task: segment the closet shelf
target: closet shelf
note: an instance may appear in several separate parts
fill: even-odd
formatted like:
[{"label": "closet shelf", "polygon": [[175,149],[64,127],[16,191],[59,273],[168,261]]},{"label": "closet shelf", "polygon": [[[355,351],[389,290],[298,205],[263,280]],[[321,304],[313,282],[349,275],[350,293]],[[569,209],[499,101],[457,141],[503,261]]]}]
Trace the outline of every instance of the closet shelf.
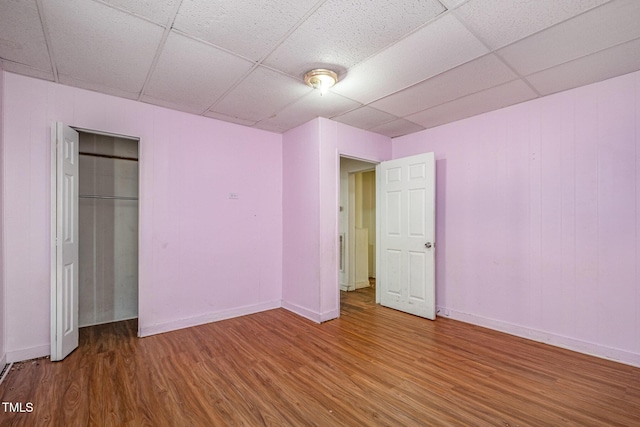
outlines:
[{"label": "closet shelf", "polygon": [[79,195],[78,198],[99,199],[120,200],[129,200],[136,201],[139,199],[136,197],[112,196],[92,195]]},{"label": "closet shelf", "polygon": [[79,152],[79,155],[104,158],[111,159],[123,160],[136,161],[136,162],[140,159],[133,157],[128,157],[122,156],[112,155],[93,153],[83,152]]}]

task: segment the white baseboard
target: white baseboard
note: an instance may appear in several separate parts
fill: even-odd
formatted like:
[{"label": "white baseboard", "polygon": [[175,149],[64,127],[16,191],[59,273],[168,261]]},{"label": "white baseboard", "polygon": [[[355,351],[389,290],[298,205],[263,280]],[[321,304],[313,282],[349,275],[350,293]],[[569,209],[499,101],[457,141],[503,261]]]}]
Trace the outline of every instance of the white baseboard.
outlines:
[{"label": "white baseboard", "polygon": [[604,346],[530,328],[472,314],[461,312],[443,307],[437,307],[438,316],[445,317],[495,330],[527,339],[551,345],[589,355],[610,360],[640,368],[640,354],[632,353],[627,351]]},{"label": "white baseboard", "polygon": [[363,288],[370,287],[370,283],[368,279],[366,281],[362,281],[356,282],[355,287],[355,289],[359,289]]},{"label": "white baseboard", "polygon": [[324,322],[338,318],[340,313],[340,309],[338,307],[338,309],[327,311],[329,312],[321,313],[320,318],[321,318],[321,322]]},{"label": "white baseboard", "polygon": [[223,311],[211,313],[194,317],[148,326],[139,326],[138,337],[144,337],[171,331],[190,327],[227,319],[256,313],[281,307],[281,301],[277,300]]},{"label": "white baseboard", "polygon": [[47,344],[30,348],[7,352],[6,357],[6,363],[12,363],[48,356],[51,354],[51,348],[50,344]]},{"label": "white baseboard", "polygon": [[340,312],[339,308],[337,309],[322,313],[319,313],[292,303],[283,301],[281,307],[300,316],[310,320],[316,323],[321,323],[338,318]]},{"label": "white baseboard", "polygon": [[346,291],[352,291],[356,290],[356,284],[354,283],[341,283],[340,288],[341,290]]},{"label": "white baseboard", "polygon": [[286,301],[282,301],[282,308],[292,312],[300,316],[308,319],[316,323],[322,323],[322,318],[321,314],[308,309]]}]

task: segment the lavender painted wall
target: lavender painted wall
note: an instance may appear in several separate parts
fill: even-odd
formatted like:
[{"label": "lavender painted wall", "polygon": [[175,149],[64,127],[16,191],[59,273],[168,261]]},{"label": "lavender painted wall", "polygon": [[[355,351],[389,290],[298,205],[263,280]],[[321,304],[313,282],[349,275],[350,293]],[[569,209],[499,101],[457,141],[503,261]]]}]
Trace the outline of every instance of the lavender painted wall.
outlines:
[{"label": "lavender painted wall", "polygon": [[396,139],[393,143],[393,158],[434,151],[437,159],[437,303],[441,314],[558,345],[640,366],[640,203],[640,72],[550,96]]},{"label": "lavender painted wall", "polygon": [[5,179],[3,172],[4,154],[4,108],[4,72],[0,63],[0,370],[4,366],[6,361],[5,338],[5,290],[4,279],[5,275],[4,266],[4,236],[3,232],[4,192],[3,190]]},{"label": "lavender painted wall", "polygon": [[320,201],[319,192],[320,165],[318,160],[319,152],[319,120],[314,120],[283,134],[283,278],[282,289],[283,307],[318,322],[317,316],[320,306],[320,277],[318,265],[320,252],[319,206]]},{"label": "lavender painted wall", "polygon": [[[139,328],[142,335],[150,334],[279,306],[282,296],[282,139],[280,135],[12,74],[5,72],[4,115],[5,179],[3,183],[5,202],[4,228],[5,246],[12,249],[5,254],[6,328],[6,349],[8,357],[17,360],[49,354],[50,199],[50,125],[54,120],[82,128],[140,137]],[[237,201],[227,198],[230,192],[239,194]]]},{"label": "lavender painted wall", "polygon": [[325,119],[319,118],[283,134],[283,165],[284,171],[283,218],[284,226],[283,307],[315,321],[320,322],[337,317],[339,313],[338,216],[339,212],[339,156],[344,155],[377,162],[391,157],[391,140],[386,137]]}]

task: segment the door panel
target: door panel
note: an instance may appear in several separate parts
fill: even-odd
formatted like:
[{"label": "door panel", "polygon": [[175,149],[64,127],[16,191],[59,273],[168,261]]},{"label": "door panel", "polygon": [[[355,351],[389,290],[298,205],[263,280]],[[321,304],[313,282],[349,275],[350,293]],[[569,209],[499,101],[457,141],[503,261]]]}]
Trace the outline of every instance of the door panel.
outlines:
[{"label": "door panel", "polygon": [[425,270],[426,257],[424,252],[419,252],[411,251],[408,253],[409,289],[408,296],[410,301],[423,302],[427,299],[425,286],[423,286],[425,282]]},{"label": "door panel", "polygon": [[52,197],[55,201],[55,210],[52,214],[55,218],[54,228],[55,260],[52,264],[54,270],[52,284],[52,325],[51,360],[61,360],[78,347],[78,166],[79,136],[76,131],[60,123],[56,123],[53,134],[52,155],[56,159],[53,163],[55,184]]},{"label": "door panel", "polygon": [[409,216],[408,227],[408,234],[412,237],[424,238],[425,234],[426,220],[423,213],[426,211],[426,197],[424,189],[414,189],[408,191],[408,204],[409,202],[408,211]]},{"label": "door panel", "polygon": [[382,305],[431,319],[435,319],[435,160],[433,152],[385,162],[377,165],[379,211],[378,216],[379,240],[379,254],[378,279],[380,290],[380,301]]},{"label": "door panel", "polygon": [[386,289],[387,293],[392,294],[399,297],[401,292],[401,273],[402,269],[401,262],[401,251],[390,249],[386,250],[386,262],[384,263],[386,267],[386,276],[387,284]]},{"label": "door panel", "polygon": [[401,230],[401,191],[389,191],[386,195],[385,201],[386,209],[390,214],[385,218],[386,222],[386,231],[389,236],[400,236]]}]

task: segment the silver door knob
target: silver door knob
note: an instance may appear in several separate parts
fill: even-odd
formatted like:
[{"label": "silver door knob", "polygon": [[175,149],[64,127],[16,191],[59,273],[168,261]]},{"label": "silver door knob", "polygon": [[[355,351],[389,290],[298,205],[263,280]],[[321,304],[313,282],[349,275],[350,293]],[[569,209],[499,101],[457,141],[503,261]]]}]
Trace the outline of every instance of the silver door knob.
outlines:
[{"label": "silver door knob", "polygon": [[427,242],[426,244],[425,242],[425,246],[426,248],[430,248],[432,247],[432,243],[431,242]]}]

